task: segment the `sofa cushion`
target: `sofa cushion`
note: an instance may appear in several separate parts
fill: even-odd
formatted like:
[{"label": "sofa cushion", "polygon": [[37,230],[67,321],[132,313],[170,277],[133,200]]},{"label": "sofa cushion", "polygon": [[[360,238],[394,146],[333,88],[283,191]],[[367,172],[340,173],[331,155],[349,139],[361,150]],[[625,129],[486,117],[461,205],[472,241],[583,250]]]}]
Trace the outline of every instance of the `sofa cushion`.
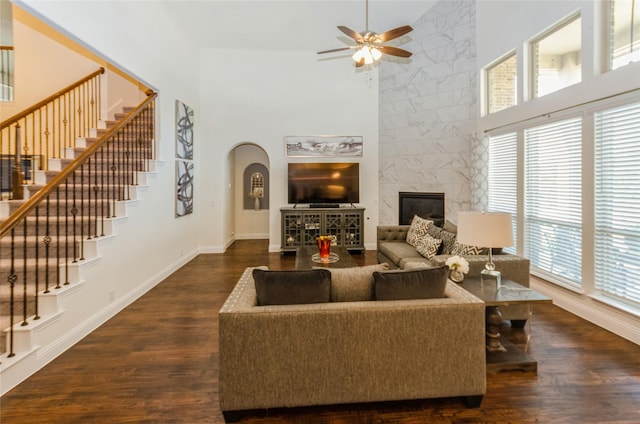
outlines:
[{"label": "sofa cushion", "polygon": [[374,272],[374,288],[376,300],[399,300],[420,299],[443,298],[445,291],[447,280],[448,271],[447,267],[441,267],[437,268],[412,270],[410,271],[396,271]]},{"label": "sofa cushion", "polygon": [[341,268],[332,268],[327,270],[331,273],[331,302],[344,302],[369,301],[373,300],[373,272],[378,271],[386,271],[389,267],[387,263],[359,267]]},{"label": "sofa cushion", "polygon": [[254,269],[252,273],[253,275],[257,297],[257,302],[259,306],[270,305],[278,305],[320,303],[330,302],[331,278],[331,274],[327,269],[273,271],[260,269]]},{"label": "sofa cushion", "polygon": [[399,265],[400,261],[405,258],[422,258],[422,255],[412,246],[407,243],[403,242],[384,242],[380,244],[379,249],[381,253],[392,261],[395,265]]},{"label": "sofa cushion", "polygon": [[451,232],[449,233],[457,234],[457,225],[448,220],[446,220],[442,228],[446,231]]},{"label": "sofa cushion", "polygon": [[414,247],[418,245],[423,237],[428,233],[428,229],[433,225],[433,221],[422,218],[417,215],[414,215],[409,229],[406,238],[406,242]]},{"label": "sofa cushion", "polygon": [[442,240],[434,238],[427,234],[418,242],[418,243],[415,247],[418,252],[423,256],[428,259],[433,258],[437,254],[441,244],[442,244]]}]

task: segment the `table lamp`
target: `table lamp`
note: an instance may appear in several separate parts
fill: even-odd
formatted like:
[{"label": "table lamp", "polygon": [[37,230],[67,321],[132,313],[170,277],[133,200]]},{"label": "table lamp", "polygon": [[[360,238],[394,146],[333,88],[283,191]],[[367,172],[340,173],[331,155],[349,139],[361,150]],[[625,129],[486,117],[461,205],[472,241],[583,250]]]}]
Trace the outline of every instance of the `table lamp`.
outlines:
[{"label": "table lamp", "polygon": [[467,245],[489,248],[489,261],[485,266],[481,273],[481,281],[484,286],[485,281],[496,281],[496,291],[501,288],[501,273],[495,269],[492,256],[492,249],[513,246],[512,219],[510,213],[494,212],[460,211],[458,214],[458,220],[457,224],[458,228],[457,237],[457,242]]}]

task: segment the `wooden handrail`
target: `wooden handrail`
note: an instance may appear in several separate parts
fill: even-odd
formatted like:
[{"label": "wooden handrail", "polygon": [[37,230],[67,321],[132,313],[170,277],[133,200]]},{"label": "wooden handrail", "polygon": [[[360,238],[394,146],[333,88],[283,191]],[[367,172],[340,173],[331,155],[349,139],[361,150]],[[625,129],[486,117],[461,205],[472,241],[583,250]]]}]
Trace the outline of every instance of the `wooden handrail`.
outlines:
[{"label": "wooden handrail", "polygon": [[0,50],[14,50],[14,47],[12,46],[0,46]]},{"label": "wooden handrail", "polygon": [[74,172],[79,167],[95,153],[108,140],[121,129],[125,127],[137,114],[157,97],[157,93],[151,91],[146,100],[133,110],[120,122],[112,127],[101,137],[96,142],[91,144],[74,162],[66,167],[54,178],[48,184],[33,195],[13,213],[10,217],[0,224],[0,238],[5,236],[51,193]]},{"label": "wooden handrail", "polygon": [[105,69],[102,67],[96,71],[72,84],[67,87],[62,89],[27,109],[0,123],[0,130],[12,124],[34,112],[69,91],[79,86],[97,76],[104,73]]}]

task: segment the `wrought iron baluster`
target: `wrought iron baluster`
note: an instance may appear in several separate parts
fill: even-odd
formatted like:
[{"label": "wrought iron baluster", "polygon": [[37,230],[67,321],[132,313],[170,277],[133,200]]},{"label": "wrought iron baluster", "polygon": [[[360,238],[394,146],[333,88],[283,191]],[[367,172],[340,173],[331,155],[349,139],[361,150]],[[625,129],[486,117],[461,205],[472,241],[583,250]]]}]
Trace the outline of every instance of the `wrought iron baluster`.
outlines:
[{"label": "wrought iron baluster", "polygon": [[84,260],[84,245],[85,241],[84,236],[84,224],[86,211],[85,196],[85,190],[87,186],[85,180],[85,163],[80,168],[81,191],[80,210],[80,239],[79,237],[80,260]]},{"label": "wrought iron baluster", "polygon": [[40,226],[39,205],[35,209],[35,233],[34,246],[35,268],[35,280],[34,278],[35,286],[35,313],[34,320],[40,320],[39,309],[39,279],[40,275],[39,264],[39,224]]},{"label": "wrought iron baluster", "polygon": [[101,214],[101,236],[105,236],[104,231],[105,222],[104,222],[106,214],[105,211],[105,201],[108,201],[108,193],[105,193],[105,170],[106,166],[104,154],[105,149],[104,146],[100,150],[100,160],[101,165],[100,168],[100,187],[101,209],[102,209]]},{"label": "wrought iron baluster", "polygon": [[[69,223],[69,212],[65,207],[64,215],[65,227],[64,234],[65,232],[64,241],[64,262],[65,274],[64,272],[65,280],[64,285],[69,285]],[[69,186],[68,179],[64,180],[65,192],[65,201],[68,202],[69,196]]]},{"label": "wrought iron baluster", "polygon": [[99,210],[99,206],[102,207],[102,205],[98,203],[98,189],[99,191],[98,180],[99,171],[98,166],[99,163],[98,158],[98,153],[96,152],[93,156],[95,164],[94,175],[94,180],[93,191],[96,204],[95,215],[95,232],[94,236],[96,239],[99,235],[98,234]]},{"label": "wrought iron baluster", "polygon": [[23,218],[23,256],[22,260],[23,264],[23,294],[22,298],[23,310],[23,320],[20,326],[24,326],[28,325],[27,317],[28,309],[28,292],[27,259],[28,255],[27,248],[28,233],[27,218]]},{"label": "wrought iron baluster", "polygon": [[8,277],[8,281],[10,285],[10,308],[9,315],[10,319],[9,334],[9,343],[8,356],[9,358],[15,356],[14,345],[14,332],[15,300],[15,284],[17,281],[18,277],[15,270],[15,229],[11,229],[10,256],[10,272]]},{"label": "wrought iron baluster", "polygon": [[45,245],[45,289],[44,293],[50,293],[49,287],[50,285],[50,275],[49,271],[50,255],[50,250],[52,239],[50,232],[50,195],[45,199],[46,205],[45,233],[43,240],[43,242]]},{"label": "wrought iron baluster", "polygon": [[61,242],[60,231],[60,209],[61,211],[60,202],[60,185],[56,189],[56,252],[56,263],[55,261],[57,279],[56,284],[56,290],[61,288],[60,282],[62,277],[61,272],[61,259],[60,246]]},{"label": "wrought iron baluster", "polygon": [[[72,176],[72,206],[70,211],[72,216],[72,229],[73,237],[72,235],[73,243],[72,249],[73,253],[73,263],[77,263],[78,259],[78,252],[77,229],[77,214],[78,210],[76,202],[77,189],[76,180],[76,173],[74,172]],[[68,202],[68,196],[67,199]]]}]

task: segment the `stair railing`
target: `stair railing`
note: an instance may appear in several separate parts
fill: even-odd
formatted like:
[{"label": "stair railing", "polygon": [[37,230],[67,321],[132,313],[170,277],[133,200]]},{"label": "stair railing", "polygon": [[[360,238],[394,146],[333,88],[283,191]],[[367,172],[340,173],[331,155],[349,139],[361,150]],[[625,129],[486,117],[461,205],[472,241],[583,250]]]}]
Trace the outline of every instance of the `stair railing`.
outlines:
[{"label": "stair railing", "polygon": [[14,116],[0,123],[0,178],[2,195],[14,199],[23,199],[23,182],[34,183],[35,170],[48,170],[48,158],[63,158],[63,150],[68,147],[75,147],[75,141],[77,137],[87,136],[89,128],[96,128],[101,115],[100,104],[100,76],[105,72],[104,67],[81,79]]},{"label": "stair railing", "polygon": [[84,260],[85,241],[105,235],[105,220],[116,217],[116,202],[130,199],[130,187],[138,185],[138,173],[149,171],[149,160],[155,159],[155,105],[156,93],[148,91],[146,99],[119,122],[94,141],[88,140],[90,144],[71,164],[66,167],[45,186],[38,190],[0,225],[0,256],[5,266],[1,269],[0,284],[7,282],[10,293],[8,305],[0,305],[1,314],[10,314],[10,321],[6,351],[9,357],[15,356],[14,337],[14,325],[21,321],[21,326],[28,326],[31,320],[40,320],[39,301],[40,292],[49,293],[70,283],[70,264]]}]

